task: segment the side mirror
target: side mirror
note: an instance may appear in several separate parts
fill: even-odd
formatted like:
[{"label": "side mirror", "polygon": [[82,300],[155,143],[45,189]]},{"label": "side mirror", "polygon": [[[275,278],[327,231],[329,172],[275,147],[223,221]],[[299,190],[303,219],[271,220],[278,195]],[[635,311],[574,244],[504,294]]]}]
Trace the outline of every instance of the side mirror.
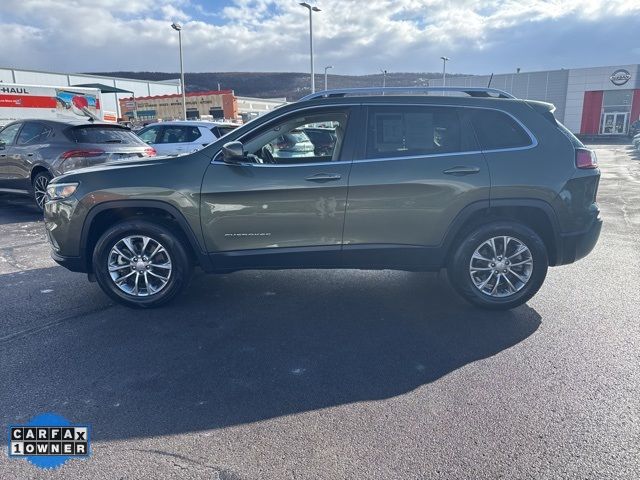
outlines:
[{"label": "side mirror", "polygon": [[243,145],[240,141],[235,141],[224,144],[222,148],[222,153],[224,162],[229,163],[237,164],[246,161],[246,156]]},{"label": "side mirror", "polygon": [[6,146],[5,142],[1,141],[0,142],[0,150],[4,150]]}]

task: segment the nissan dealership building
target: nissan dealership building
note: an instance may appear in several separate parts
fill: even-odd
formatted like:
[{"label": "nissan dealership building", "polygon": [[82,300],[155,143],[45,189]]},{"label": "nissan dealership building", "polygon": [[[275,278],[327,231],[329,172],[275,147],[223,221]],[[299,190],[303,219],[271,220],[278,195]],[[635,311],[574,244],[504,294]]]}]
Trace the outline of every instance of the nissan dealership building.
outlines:
[{"label": "nissan dealership building", "polygon": [[[544,101],[552,103],[556,106],[556,118],[561,121],[574,133],[585,135],[627,135],[630,124],[640,118],[640,64],[598,67],[498,74],[493,76],[490,86],[504,90],[519,98]],[[485,87],[489,85],[490,75],[484,76],[454,77],[446,77],[446,86]],[[442,81],[431,80],[430,86],[442,86]]]}]

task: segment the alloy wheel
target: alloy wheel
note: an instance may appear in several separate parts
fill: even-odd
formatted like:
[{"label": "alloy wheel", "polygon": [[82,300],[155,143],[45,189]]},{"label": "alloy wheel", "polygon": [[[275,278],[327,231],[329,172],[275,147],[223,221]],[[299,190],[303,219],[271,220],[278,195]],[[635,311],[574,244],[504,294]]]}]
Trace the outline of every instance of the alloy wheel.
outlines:
[{"label": "alloy wheel", "polygon": [[34,191],[35,199],[39,207],[42,209],[44,208],[44,204],[46,200],[47,188],[49,180],[45,175],[40,175],[35,179],[34,186]]},{"label": "alloy wheel", "polygon": [[112,280],[119,290],[129,295],[137,297],[147,297],[156,294],[165,288],[169,282],[172,272],[172,265],[169,253],[161,243],[151,237],[139,235],[131,235],[118,240],[112,247],[108,256],[108,271]]},{"label": "alloy wheel", "polygon": [[515,237],[507,236],[496,236],[485,241],[477,247],[472,256],[469,265],[469,273],[476,288],[485,295],[502,298],[511,296],[522,290],[530,280],[533,272],[533,258],[530,250],[525,243]]}]

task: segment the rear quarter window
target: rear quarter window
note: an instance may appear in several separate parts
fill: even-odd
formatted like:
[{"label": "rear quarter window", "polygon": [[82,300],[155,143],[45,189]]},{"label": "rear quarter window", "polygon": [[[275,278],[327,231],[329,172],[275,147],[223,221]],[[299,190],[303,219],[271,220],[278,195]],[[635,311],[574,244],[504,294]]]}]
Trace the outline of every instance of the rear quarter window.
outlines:
[{"label": "rear quarter window", "polygon": [[496,110],[482,109],[475,109],[471,114],[471,120],[480,145],[483,150],[494,150],[512,148],[526,147],[532,145],[532,139],[517,121],[507,114]]},{"label": "rear quarter window", "polygon": [[67,132],[67,136],[73,141],[80,143],[94,143],[98,144],[103,143],[128,144],[140,144],[141,140],[137,136],[127,129],[108,126],[88,126],[86,127],[74,127]]}]

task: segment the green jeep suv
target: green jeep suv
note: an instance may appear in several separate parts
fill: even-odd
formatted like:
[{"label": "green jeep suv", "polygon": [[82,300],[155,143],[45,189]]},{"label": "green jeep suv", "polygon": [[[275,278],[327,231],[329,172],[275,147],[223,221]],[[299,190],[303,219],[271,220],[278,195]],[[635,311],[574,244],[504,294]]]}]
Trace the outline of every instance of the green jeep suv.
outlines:
[{"label": "green jeep suv", "polygon": [[[446,267],[449,279],[461,296],[479,307],[508,310],[529,300],[541,286],[549,266],[569,264],[591,252],[602,228],[596,198],[600,174],[594,154],[554,118],[551,104],[517,99],[496,89],[384,89],[327,90],[280,108],[246,124],[199,151],[178,157],[118,161],[73,171],[53,179],[48,188],[45,221],[54,260],[71,270],[88,273],[110,297],[130,306],[149,307],[165,304],[188,285],[194,265],[209,273],[253,269],[330,268],[436,271]],[[331,146],[303,132],[323,129],[333,141]]]}]

